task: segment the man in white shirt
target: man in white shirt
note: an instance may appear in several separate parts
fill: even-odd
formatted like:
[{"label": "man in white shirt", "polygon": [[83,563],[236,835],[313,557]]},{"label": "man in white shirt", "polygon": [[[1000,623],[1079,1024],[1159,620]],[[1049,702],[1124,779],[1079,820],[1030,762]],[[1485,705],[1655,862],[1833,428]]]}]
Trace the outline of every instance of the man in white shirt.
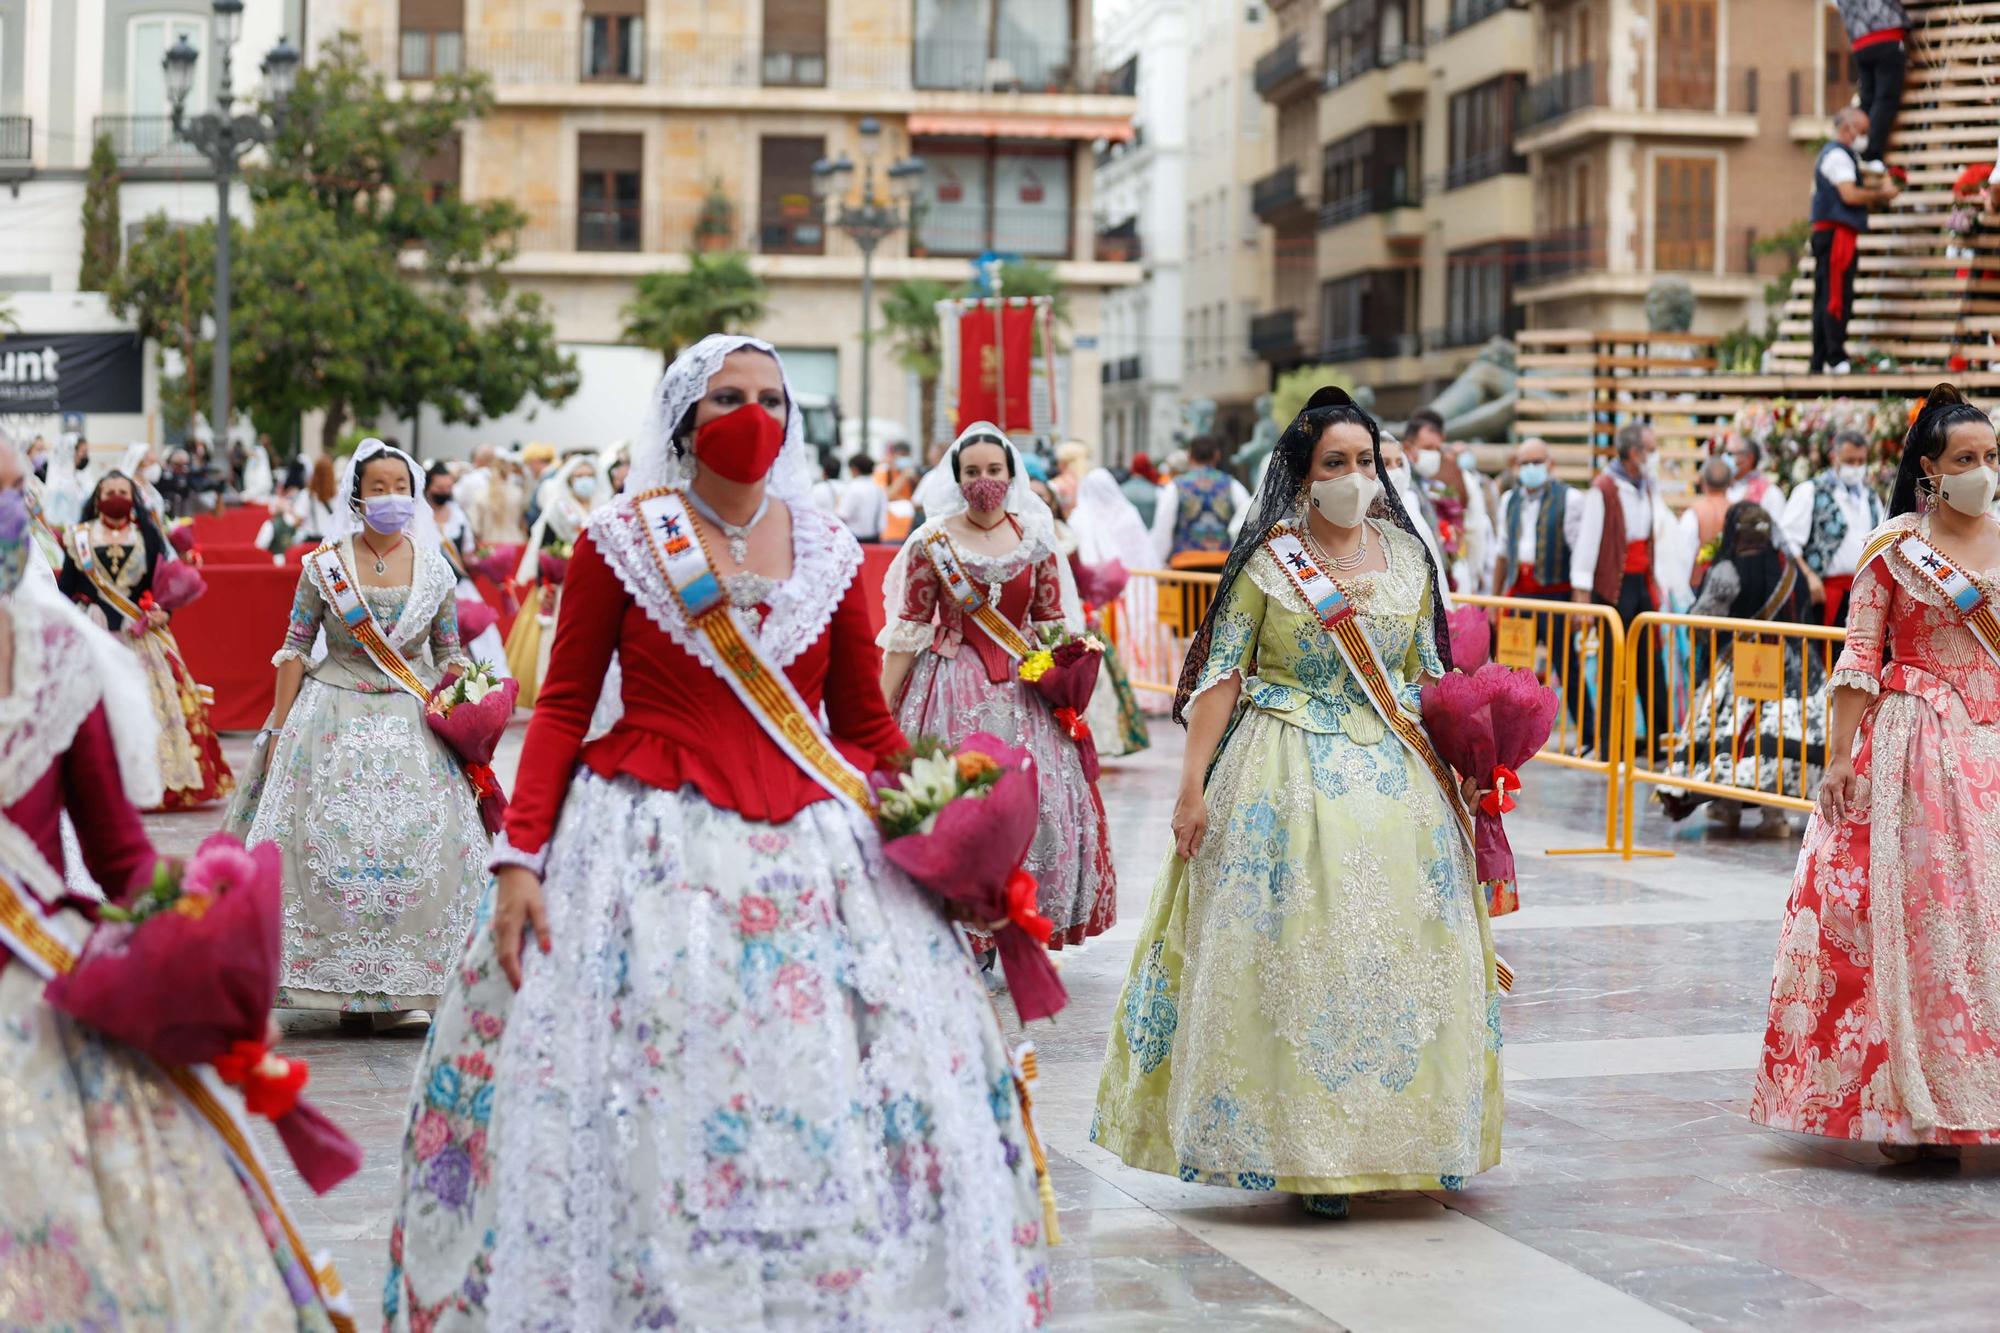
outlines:
[{"label": "man in white shirt", "polygon": [[1774,534],[1778,534],[1781,548],[1787,554],[1797,554],[1796,546],[1783,538],[1783,519],[1786,507],[1786,498],[1782,486],[1762,469],[1762,450],[1753,440],[1737,438],[1730,445],[1730,457],[1734,473],[1727,495],[1731,503],[1749,502],[1758,504],[1771,516]]},{"label": "man in white shirt", "polygon": [[[1514,451],[1513,466],[1516,483],[1500,499],[1499,555],[1493,571],[1493,589],[1500,595],[1550,602],[1570,602],[1572,594],[1571,575],[1572,550],[1581,530],[1585,498],[1552,476],[1552,451],[1545,441],[1537,437],[1526,440]],[[1565,621],[1553,617],[1537,616],[1537,638],[1548,655],[1550,672],[1562,678],[1566,705],[1581,729],[1586,714],[1585,679],[1571,648],[1563,639]]]},{"label": "man in white shirt", "polygon": [[1394,492],[1428,550],[1439,575],[1438,587],[1447,611],[1453,609],[1448,567],[1444,561],[1436,532],[1436,519],[1428,499],[1413,475],[1402,442],[1385,432],[1379,437],[1383,469],[1382,484]]},{"label": "man in white shirt", "polygon": [[1837,433],[1829,450],[1829,468],[1795,489],[1782,514],[1781,525],[1788,547],[1803,560],[1813,601],[1823,607],[1824,624],[1845,626],[1848,596],[1867,537],[1886,517],[1881,500],[1867,484],[1868,441],[1861,433],[1849,430]]},{"label": "man in white shirt", "polygon": [[860,542],[879,542],[887,512],[887,492],[874,478],[875,460],[864,452],[855,454],[849,461],[850,477],[841,493],[838,515]]},{"label": "man in white shirt", "polygon": [[1814,257],[1812,342],[1809,372],[1843,374],[1851,370],[1845,348],[1846,329],[1854,302],[1854,279],[1859,233],[1868,227],[1868,209],[1892,202],[1900,190],[1893,178],[1878,187],[1862,186],[1860,178],[1870,119],[1859,107],[1845,107],[1833,117],[1832,136],[1816,159],[1809,208],[1810,234],[1809,247]]},{"label": "man in white shirt", "polygon": [[1157,558],[1164,567],[1221,567],[1253,499],[1241,482],[1221,469],[1222,448],[1214,436],[1196,436],[1189,446],[1189,466],[1159,489],[1150,533]]}]

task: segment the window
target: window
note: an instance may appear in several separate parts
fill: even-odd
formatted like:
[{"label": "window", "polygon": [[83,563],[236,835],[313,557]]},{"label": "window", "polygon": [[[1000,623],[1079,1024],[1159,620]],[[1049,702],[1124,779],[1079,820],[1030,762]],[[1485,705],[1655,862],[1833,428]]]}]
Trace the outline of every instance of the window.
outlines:
[{"label": "window", "polygon": [[1327,13],[1325,23],[1325,78],[1329,87],[1351,79],[1376,67],[1378,60],[1379,0],[1347,0]]},{"label": "window", "polygon": [[1509,73],[1453,95],[1450,100],[1448,189],[1454,189],[1504,173],[1525,172],[1526,161],[1513,150],[1514,111],[1523,91],[1524,76]]},{"label": "window", "polygon": [[[187,111],[191,114],[206,104],[208,60],[206,45],[208,22],[205,16],[153,16],[133,19],[127,32],[127,112],[135,117],[171,117],[172,106],[166,91],[163,62],[165,54],[179,39],[186,38],[200,54],[195,68],[197,76],[188,96]],[[148,147],[133,145],[140,151],[155,151],[171,140],[171,127],[161,130],[157,143]]]},{"label": "window", "polygon": [[825,86],[827,55],[827,0],[764,0],[762,82],[767,86]]},{"label": "window", "polygon": [[1666,109],[1715,110],[1717,105],[1717,32],[1715,0],[1660,0],[1657,7],[1659,31],[1656,47],[1655,98],[1657,107]]},{"label": "window", "polygon": [[583,0],[583,78],[590,80],[615,81],[638,81],[644,77],[643,0]]},{"label": "window", "polygon": [[1418,285],[1415,270],[1381,268],[1322,283],[1320,295],[1321,356],[1330,361],[1399,355],[1414,349],[1409,334],[1411,310]]},{"label": "window", "polygon": [[826,154],[823,138],[766,136],[760,140],[760,203],[759,250],[768,254],[824,254],[824,226],[813,194],[812,165]]},{"label": "window", "polygon": [[1010,91],[1060,91],[1076,87],[1076,55],[1070,39],[1072,28],[1071,0],[915,0],[914,80],[917,88]]},{"label": "window", "polygon": [[1371,126],[1325,147],[1323,158],[1323,200],[1320,224],[1328,227],[1366,214],[1416,203],[1415,181],[1409,166],[1411,136],[1407,125]]},{"label": "window", "polygon": [[1654,268],[1661,271],[1706,272],[1714,270],[1716,253],[1716,159],[1709,157],[1659,157],[1654,162]]},{"label": "window", "polygon": [[1497,242],[1456,251],[1447,256],[1447,302],[1444,346],[1465,346],[1519,331],[1512,299],[1513,273],[1523,250],[1518,242]]},{"label": "window", "polygon": [[640,249],[641,197],[643,138],[636,134],[585,134],[579,136],[578,216],[576,246],[579,250],[635,251]]},{"label": "window", "polygon": [[[923,181],[924,210],[919,232],[921,243],[931,255],[978,255],[989,250],[1042,258],[1067,258],[1071,252],[1071,149],[996,140],[938,139],[917,141],[912,148],[928,165]],[[1189,209],[1190,247],[1199,239],[1199,208]]]},{"label": "window", "polygon": [[463,0],[400,0],[399,77],[408,80],[429,79],[459,71],[463,63]]},{"label": "window", "polygon": [[460,135],[454,131],[435,153],[418,166],[416,174],[427,202],[435,204],[449,197],[455,197],[460,191],[462,154]]}]

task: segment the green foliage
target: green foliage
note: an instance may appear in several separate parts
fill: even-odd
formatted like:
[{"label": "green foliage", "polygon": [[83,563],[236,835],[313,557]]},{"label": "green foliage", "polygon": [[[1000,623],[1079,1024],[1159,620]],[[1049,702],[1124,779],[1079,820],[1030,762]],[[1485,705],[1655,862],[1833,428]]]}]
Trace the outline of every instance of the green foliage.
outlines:
[{"label": "green foliage", "polygon": [[920,420],[927,433],[934,419],[937,384],[943,368],[940,326],[936,304],[951,297],[951,289],[945,282],[921,278],[898,281],[889,288],[881,309],[882,321],[888,333],[900,367],[918,377],[920,396]]},{"label": "green foliage", "polygon": [[632,297],[621,309],[624,340],[658,351],[667,362],[687,346],[710,333],[742,332],[765,316],[767,305],[764,283],[751,269],[747,256],[739,252],[703,253],[698,251],[688,255],[688,268],[681,272],[655,272],[639,278]]},{"label": "green foliage", "polygon": [[[529,395],[559,403],[577,387],[575,364],[560,352],[540,297],[512,292],[503,272],[522,218],[510,203],[427,197],[420,172],[464,120],[484,113],[491,101],[479,76],[440,78],[418,95],[391,97],[352,37],[329,41],[318,60],[302,70],[284,122],[264,165],[247,172],[256,225],[232,228],[232,387],[236,401],[262,423],[294,420],[309,409],[325,411],[323,442],[331,447],[349,422],[431,406],[447,421],[470,422],[509,412]],[[190,397],[205,400],[212,352],[200,328],[213,299],[214,225],[181,228],[151,217],[107,289],[115,310],[186,358]]]},{"label": "green foliage", "polygon": [[87,173],[86,188],[82,208],[83,250],[79,279],[80,291],[105,291],[120,263],[120,173],[111,137],[100,133],[95,142]]},{"label": "green foliage", "polygon": [[1784,306],[1799,275],[1802,258],[1810,239],[1810,222],[1801,220],[1780,232],[1754,240],[1749,250],[1753,261],[1773,255],[1783,256],[1787,264],[1782,272],[1774,276],[1762,292],[1767,314],[1762,332],[1753,330],[1747,322],[1722,336],[1717,347],[1718,369],[1724,373],[1756,373],[1761,367],[1763,354],[1776,339]]},{"label": "green foliage", "polygon": [[1301,366],[1280,375],[1271,393],[1270,419],[1281,427],[1292,422],[1315,391],[1330,384],[1352,392],[1353,382],[1331,365]]},{"label": "green foliage", "polygon": [[714,248],[703,243],[714,242],[726,247],[734,238],[734,205],[724,188],[722,181],[718,178],[712,182],[700,206],[693,232],[697,248]]}]

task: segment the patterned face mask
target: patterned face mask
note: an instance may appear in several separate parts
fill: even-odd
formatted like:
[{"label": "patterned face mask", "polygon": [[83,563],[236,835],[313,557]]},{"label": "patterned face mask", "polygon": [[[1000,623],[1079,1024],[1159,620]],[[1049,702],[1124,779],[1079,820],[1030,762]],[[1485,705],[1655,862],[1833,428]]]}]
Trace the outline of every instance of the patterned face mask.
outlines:
[{"label": "patterned face mask", "polygon": [[10,597],[18,587],[23,575],[28,554],[28,544],[31,539],[29,528],[31,518],[25,493],[18,487],[0,493],[0,597]]}]

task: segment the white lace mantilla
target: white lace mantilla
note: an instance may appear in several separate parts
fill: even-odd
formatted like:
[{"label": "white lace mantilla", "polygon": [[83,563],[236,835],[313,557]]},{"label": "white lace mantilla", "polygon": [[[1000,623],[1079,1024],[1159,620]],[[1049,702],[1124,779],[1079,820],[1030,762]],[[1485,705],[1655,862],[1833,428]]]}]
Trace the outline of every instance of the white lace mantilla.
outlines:
[{"label": "white lace mantilla", "polygon": [[[757,646],[769,665],[781,671],[821,637],[862,563],[859,544],[838,518],[800,502],[786,501],[792,520],[792,572],[786,580],[774,584],[768,600],[769,611],[761,626],[747,612],[732,610],[744,635]],[[621,583],[649,617],[680,648],[713,670],[716,666],[703,640],[687,623],[681,606],[649,547],[651,540],[631,498],[624,496],[592,517],[587,529]]]}]

